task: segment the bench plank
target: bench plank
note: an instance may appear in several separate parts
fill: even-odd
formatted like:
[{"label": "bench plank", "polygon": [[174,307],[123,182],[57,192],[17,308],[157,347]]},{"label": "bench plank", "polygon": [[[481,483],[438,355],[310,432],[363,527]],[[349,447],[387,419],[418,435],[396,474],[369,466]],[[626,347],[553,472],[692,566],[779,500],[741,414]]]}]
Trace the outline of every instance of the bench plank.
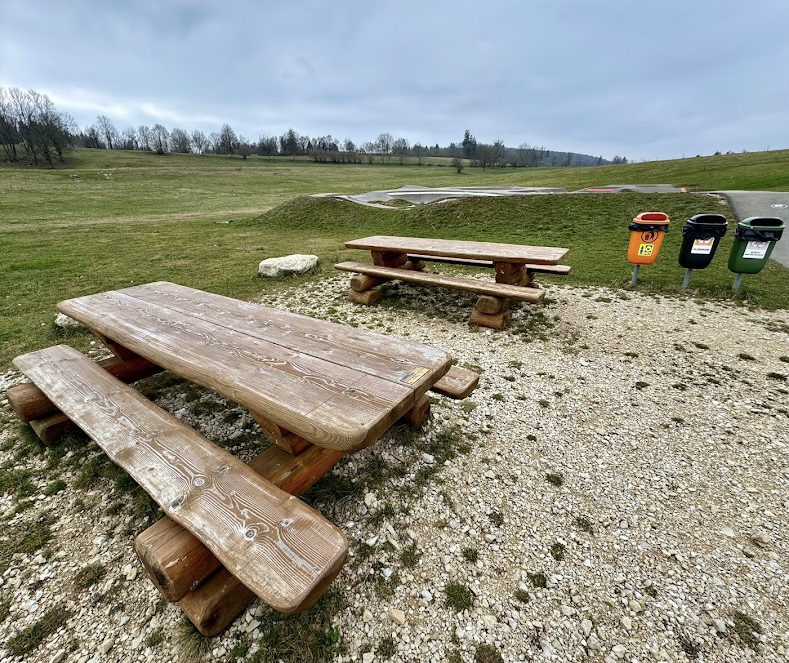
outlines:
[{"label": "bench plank", "polygon": [[[400,383],[387,380],[258,338],[221,325],[131,297],[117,290],[58,303],[58,309],[162,367],[225,396],[314,444],[343,451],[357,450],[373,443],[392,424],[415,405],[416,396],[408,381],[410,373],[404,372]],[[419,377],[429,372],[439,377],[448,369],[451,359],[446,355],[446,368],[421,367]]]},{"label": "bench plank", "polygon": [[[221,567],[221,563],[202,542],[172,519],[165,516],[139,534],[135,540],[135,550],[149,577],[165,598],[172,603],[178,601]],[[295,496],[301,495],[334,466],[343,456],[342,452],[317,447],[312,445],[296,458],[275,447],[271,447],[248,462],[250,468],[282,490]]]},{"label": "bench plank", "polygon": [[[494,268],[494,261],[490,260],[484,260],[453,258],[436,256],[408,254],[409,260],[418,260],[465,266],[490,268]],[[568,275],[571,269],[570,265],[556,265],[525,263],[524,267],[527,272],[531,272],[561,275]]]},{"label": "bench plank", "polygon": [[[6,395],[17,417],[24,422],[41,419],[57,413],[58,409],[33,383],[27,382],[7,389]],[[150,376],[162,371],[163,369],[140,357],[127,361],[123,361],[114,356],[109,358],[101,360],[97,363],[114,376],[126,383],[132,383]]]},{"label": "bench plank", "polygon": [[411,254],[430,255],[516,263],[553,264],[560,262],[568,252],[567,248],[534,246],[487,242],[480,242],[423,238],[383,236],[374,236],[346,242],[346,248]]},{"label": "bench plank", "polygon": [[77,424],[162,507],[166,514],[200,539],[231,573],[275,609],[289,614],[309,607],[344,564],[348,544],[343,533],[313,509],[259,476],[249,467],[105,371],[88,358],[68,346],[58,346],[16,357],[12,363],[30,378],[63,413]]},{"label": "bench plank", "polygon": [[415,271],[410,271],[352,262],[336,263],[335,268],[341,271],[353,272],[427,285],[435,285],[470,292],[514,299],[534,303],[538,303],[544,298],[545,292],[518,286],[485,281],[475,279]]},{"label": "bench plank", "polygon": [[463,399],[469,396],[476,388],[479,382],[479,374],[467,369],[457,366],[453,366],[446,375],[444,375],[430,390],[435,392],[454,399]]}]

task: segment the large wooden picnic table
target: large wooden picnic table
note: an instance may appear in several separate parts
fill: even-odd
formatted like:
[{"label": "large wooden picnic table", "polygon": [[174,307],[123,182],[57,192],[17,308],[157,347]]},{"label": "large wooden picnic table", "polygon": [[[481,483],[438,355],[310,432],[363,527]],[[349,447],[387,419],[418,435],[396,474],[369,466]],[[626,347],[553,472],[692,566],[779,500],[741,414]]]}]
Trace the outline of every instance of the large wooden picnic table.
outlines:
[{"label": "large wooden picnic table", "polygon": [[[336,269],[358,274],[351,279],[349,297],[353,302],[367,305],[374,304],[382,292],[376,287],[386,281],[395,279],[423,285],[432,285],[480,294],[471,316],[471,323],[502,330],[509,324],[510,314],[507,305],[509,299],[533,303],[541,302],[546,292],[534,281],[534,273],[568,274],[570,267],[559,263],[569,251],[565,248],[397,236],[373,236],[346,242],[345,247],[353,249],[370,250],[374,264],[347,262],[335,264]],[[490,268],[495,270],[495,282],[423,271],[427,261]]]},{"label": "large wooden picnic table", "polygon": [[411,411],[425,394],[450,368],[451,356],[440,350],[403,339],[347,327],[166,282],[158,282],[66,300],[58,304],[58,310],[86,325],[120,356],[129,351],[171,372],[210,389],[249,409],[253,416],[281,447],[296,439],[347,453],[370,445],[399,418]]}]

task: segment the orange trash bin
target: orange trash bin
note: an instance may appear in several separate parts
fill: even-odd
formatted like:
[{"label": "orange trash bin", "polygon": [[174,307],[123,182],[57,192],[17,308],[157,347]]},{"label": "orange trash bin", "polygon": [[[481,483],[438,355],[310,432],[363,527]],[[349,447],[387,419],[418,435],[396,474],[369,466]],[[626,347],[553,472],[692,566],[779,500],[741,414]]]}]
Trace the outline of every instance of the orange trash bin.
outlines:
[{"label": "orange trash bin", "polygon": [[658,256],[665,234],[668,230],[670,220],[667,214],[660,212],[644,212],[635,217],[629,228],[631,232],[627,257],[628,261],[634,265],[648,265],[654,263]]}]

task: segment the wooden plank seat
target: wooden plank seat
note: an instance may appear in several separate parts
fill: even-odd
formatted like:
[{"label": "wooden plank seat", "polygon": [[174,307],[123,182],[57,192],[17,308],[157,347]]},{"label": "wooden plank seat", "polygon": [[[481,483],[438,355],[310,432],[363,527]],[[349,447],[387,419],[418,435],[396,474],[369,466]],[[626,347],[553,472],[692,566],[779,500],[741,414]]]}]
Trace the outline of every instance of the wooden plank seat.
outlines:
[{"label": "wooden plank seat", "polygon": [[457,366],[453,366],[430,390],[453,399],[463,399],[469,396],[476,388],[479,382],[479,374],[468,369]]},{"label": "wooden plank seat", "polygon": [[[180,601],[188,592],[193,590],[222,566],[221,562],[198,538],[171,518],[165,516],[139,534],[135,540],[135,551],[153,583],[170,603]],[[307,490],[343,457],[344,453],[311,445],[304,452],[295,457],[273,446],[249,461],[248,466],[258,474],[282,490],[297,497]]]},{"label": "wooden plank seat", "polygon": [[12,363],[36,385],[56,407],[81,428],[160,505],[168,516],[199,539],[230,573],[273,608],[290,614],[310,607],[343,566],[349,545],[342,532],[309,506],[279,488],[173,416],[154,405],[135,390],[74,349],[62,345],[18,356]]},{"label": "wooden plank seat", "polygon": [[[408,254],[408,260],[415,262],[419,261],[430,262],[434,262],[464,266],[494,268],[494,262],[490,260],[467,259],[425,255]],[[563,265],[559,264],[555,265],[524,263],[524,267],[527,272],[551,274],[554,275],[565,275],[569,274],[571,267],[568,265]]]},{"label": "wooden plank seat", "polygon": [[345,262],[334,265],[337,270],[357,273],[389,279],[427,285],[435,285],[468,292],[505,298],[509,298],[532,303],[539,303],[544,298],[545,292],[540,290],[523,288],[519,286],[478,280],[470,278],[437,274],[352,262]]}]

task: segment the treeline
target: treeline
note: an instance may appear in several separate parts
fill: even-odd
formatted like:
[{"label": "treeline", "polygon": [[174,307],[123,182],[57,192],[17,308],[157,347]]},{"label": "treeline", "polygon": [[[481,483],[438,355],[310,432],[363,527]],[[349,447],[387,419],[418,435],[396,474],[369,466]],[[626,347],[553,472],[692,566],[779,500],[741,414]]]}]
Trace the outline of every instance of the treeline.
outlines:
[{"label": "treeline", "polygon": [[524,143],[516,147],[508,147],[500,140],[490,143],[478,142],[469,130],[465,131],[462,141],[447,146],[412,144],[404,137],[395,138],[390,133],[382,133],[374,140],[358,144],[349,138],[339,140],[330,135],[312,137],[300,134],[291,128],[281,135],[261,135],[255,142],[237,134],[229,124],[224,124],[219,131],[206,134],[198,129],[190,131],[180,127],[168,128],[158,122],[152,126],[142,125],[119,130],[108,116],[100,114],[93,125],[80,129],[68,114],[58,112],[49,98],[32,90],[0,87],[0,140],[8,160],[14,161],[20,158],[16,147],[21,144],[27,158],[37,165],[42,161],[53,167],[53,159],[63,160],[63,150],[68,147],[149,151],[161,155],[168,153],[188,153],[238,156],[244,159],[252,155],[264,157],[311,157],[315,162],[404,164],[408,160],[422,166],[430,156],[449,158],[453,166],[460,170],[468,163],[481,168],[558,166],[563,167],[627,163],[627,158],[616,156],[611,162],[599,157],[569,152],[559,152]]},{"label": "treeline", "polygon": [[0,141],[7,160],[16,162],[20,157],[20,151],[24,150],[24,157],[36,165],[47,164],[52,168],[56,159],[62,162],[65,148],[75,145],[76,125],[70,115],[57,111],[53,103],[47,96],[31,90],[27,91],[12,87],[10,88],[0,87]]}]

